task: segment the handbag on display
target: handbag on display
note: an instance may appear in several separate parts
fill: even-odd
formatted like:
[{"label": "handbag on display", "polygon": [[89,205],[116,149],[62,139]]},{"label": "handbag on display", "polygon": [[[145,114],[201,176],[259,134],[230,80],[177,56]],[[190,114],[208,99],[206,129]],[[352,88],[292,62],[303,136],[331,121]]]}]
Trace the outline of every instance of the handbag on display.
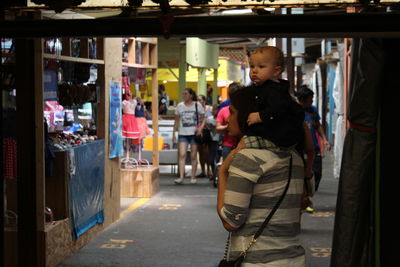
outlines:
[{"label": "handbag on display", "polygon": [[243,261],[246,256],[247,252],[251,247],[255,242],[256,244],[257,239],[262,233],[283,200],[288,190],[290,183],[291,179],[292,167],[292,155],[290,155],[289,170],[288,181],[282,194],[279,199],[258,230],[257,230],[249,244],[247,245],[246,249],[242,251],[239,257],[233,260],[228,260],[228,253],[230,241],[230,235],[229,233],[224,253],[224,258],[219,262],[218,267],[240,267]]}]

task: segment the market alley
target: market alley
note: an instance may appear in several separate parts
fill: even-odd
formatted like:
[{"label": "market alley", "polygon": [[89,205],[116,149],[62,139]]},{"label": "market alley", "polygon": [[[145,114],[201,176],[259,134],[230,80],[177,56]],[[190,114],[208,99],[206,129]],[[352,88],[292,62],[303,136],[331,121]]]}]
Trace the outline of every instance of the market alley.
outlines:
[{"label": "market alley", "polygon": [[[170,166],[161,166],[160,187],[160,192],[151,199],[135,199],[120,201],[125,204],[121,209],[121,219],[114,223],[73,256],[65,260],[58,266],[62,267],[75,266],[115,266],[138,267],[157,266],[186,267],[190,266],[203,267],[214,267],[222,257],[227,235],[220,222],[215,210],[217,191],[207,179],[197,179],[198,183],[193,185],[187,178],[184,185],[176,185],[172,182],[176,177],[170,174]],[[307,266],[314,267],[326,267],[330,265],[330,258],[338,180],[333,178],[332,171],[333,154],[329,153],[323,161],[323,177],[319,189],[314,198],[314,213],[306,213],[302,215],[302,232],[301,237],[303,246],[306,250]]]}]

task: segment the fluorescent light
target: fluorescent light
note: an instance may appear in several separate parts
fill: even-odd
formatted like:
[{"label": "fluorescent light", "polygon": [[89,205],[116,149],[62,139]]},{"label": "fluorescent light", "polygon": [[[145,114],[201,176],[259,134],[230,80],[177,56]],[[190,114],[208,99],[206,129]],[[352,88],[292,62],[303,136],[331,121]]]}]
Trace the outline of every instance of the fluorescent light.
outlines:
[{"label": "fluorescent light", "polygon": [[224,15],[239,15],[248,14],[252,13],[252,10],[250,9],[234,9],[232,10],[225,10],[221,12]]}]

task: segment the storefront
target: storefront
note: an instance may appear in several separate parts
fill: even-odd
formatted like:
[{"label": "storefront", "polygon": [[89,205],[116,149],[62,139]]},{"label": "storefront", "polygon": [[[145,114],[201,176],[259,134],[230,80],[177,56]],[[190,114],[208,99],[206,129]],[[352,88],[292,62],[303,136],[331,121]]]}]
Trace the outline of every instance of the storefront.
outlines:
[{"label": "storefront", "polygon": [[[121,160],[124,156],[122,142],[121,98],[124,82],[122,73],[124,69],[137,73],[141,70],[148,72],[155,82],[147,89],[150,95],[157,97],[157,38],[126,38],[131,45],[127,57],[123,58],[124,42],[122,38],[45,38],[32,41],[17,39],[2,39],[2,62],[7,71],[1,73],[6,77],[2,92],[7,101],[3,103],[3,117],[8,130],[3,137],[7,137],[7,157],[4,161],[8,171],[4,180],[6,211],[5,222],[6,266],[15,266],[23,261],[18,249],[18,233],[29,215],[35,217],[36,225],[24,227],[34,227],[32,233],[37,233],[42,245],[35,250],[38,266],[54,266],[90,241],[94,236],[119,218],[121,193],[127,190],[124,186],[127,180],[134,181],[136,176],[145,176],[134,184],[129,183],[130,190],[154,188],[150,195],[133,195],[129,197],[150,197],[158,191],[158,153],[153,153],[153,165],[142,169],[138,167],[129,171],[129,177],[124,176],[125,170],[121,168]],[[31,212],[26,212],[27,205],[22,204],[29,194],[34,196],[36,209]],[[37,145],[35,150],[29,150],[30,141]],[[149,175],[153,184],[145,184]],[[131,52],[140,55],[140,59],[135,59]],[[158,106],[154,105],[153,109],[157,115]],[[24,127],[33,127],[33,133]],[[23,127],[17,122],[26,121]],[[35,173],[33,178],[31,170]]]}]

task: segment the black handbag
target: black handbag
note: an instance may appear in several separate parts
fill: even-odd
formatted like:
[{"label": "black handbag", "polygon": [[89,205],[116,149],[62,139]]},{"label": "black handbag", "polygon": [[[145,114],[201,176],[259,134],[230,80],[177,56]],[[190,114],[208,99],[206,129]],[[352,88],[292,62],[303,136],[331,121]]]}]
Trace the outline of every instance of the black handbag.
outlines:
[{"label": "black handbag", "polygon": [[229,233],[228,238],[225,249],[223,261],[222,259],[217,267],[240,267],[245,257],[247,252],[251,247],[255,242],[256,244],[257,239],[262,233],[274,214],[280,205],[284,198],[288,190],[290,183],[291,179],[292,167],[292,155],[290,155],[290,157],[288,181],[282,194],[277,202],[271,211],[268,215],[263,223],[254,235],[252,240],[250,242],[245,250],[241,252],[240,256],[234,260],[227,260],[228,253],[230,240],[230,235]]}]

